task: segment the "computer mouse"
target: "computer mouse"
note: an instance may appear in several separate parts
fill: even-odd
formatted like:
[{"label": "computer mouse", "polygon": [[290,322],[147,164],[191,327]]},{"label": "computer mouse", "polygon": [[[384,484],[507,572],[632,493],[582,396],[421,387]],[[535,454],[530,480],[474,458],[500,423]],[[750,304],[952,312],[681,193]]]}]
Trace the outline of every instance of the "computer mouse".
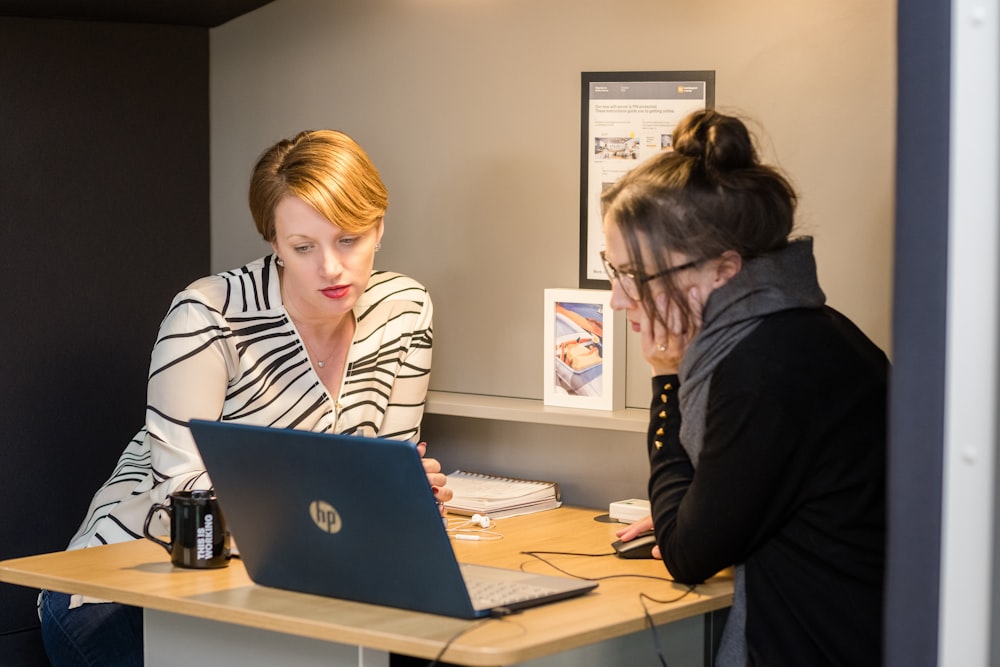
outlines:
[{"label": "computer mouse", "polygon": [[651,531],[646,531],[639,534],[630,541],[617,540],[611,544],[617,557],[628,559],[647,559],[652,558],[652,550],[656,543],[655,534]]}]

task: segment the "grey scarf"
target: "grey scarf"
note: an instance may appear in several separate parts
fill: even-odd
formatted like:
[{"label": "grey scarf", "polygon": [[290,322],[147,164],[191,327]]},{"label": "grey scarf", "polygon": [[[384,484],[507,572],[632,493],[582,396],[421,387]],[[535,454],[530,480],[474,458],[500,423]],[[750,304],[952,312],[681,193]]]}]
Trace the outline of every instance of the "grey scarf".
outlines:
[{"label": "grey scarf", "polygon": [[[696,468],[703,444],[706,412],[712,374],[717,366],[735,346],[753,331],[767,315],[799,307],[817,308],[825,304],[825,296],[818,284],[812,238],[801,238],[774,252],[744,261],[742,270],[724,285],[711,293],[703,311],[703,327],[686,351],[679,369],[679,398],[682,420],[679,440]],[[735,567],[734,600],[724,631],[716,664],[722,667],[741,667],[747,663],[745,628],[746,619],[745,576],[743,564]]]}]

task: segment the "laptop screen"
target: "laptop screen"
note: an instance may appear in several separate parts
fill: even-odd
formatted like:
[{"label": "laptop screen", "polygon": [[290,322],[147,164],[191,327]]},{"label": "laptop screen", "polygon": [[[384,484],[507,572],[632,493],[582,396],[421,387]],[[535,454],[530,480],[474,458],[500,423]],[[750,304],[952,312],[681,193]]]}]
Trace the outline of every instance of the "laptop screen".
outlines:
[{"label": "laptop screen", "polygon": [[194,420],[191,427],[223,512],[251,579],[260,585],[462,617],[475,617],[461,573],[415,446],[411,442]]},{"label": "laptop screen", "polygon": [[[475,565],[459,565],[415,446],[411,442],[194,420],[190,424],[229,528],[251,579],[259,585],[464,618],[474,618],[580,595],[596,587],[596,582]],[[509,594],[502,601],[494,596],[500,582]],[[484,594],[477,605],[470,597],[470,588]]]}]

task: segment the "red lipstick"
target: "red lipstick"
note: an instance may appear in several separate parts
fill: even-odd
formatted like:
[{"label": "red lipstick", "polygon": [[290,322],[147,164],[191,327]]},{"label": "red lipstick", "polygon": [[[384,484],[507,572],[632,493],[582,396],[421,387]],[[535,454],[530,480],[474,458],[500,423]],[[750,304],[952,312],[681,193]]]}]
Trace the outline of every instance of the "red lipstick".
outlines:
[{"label": "red lipstick", "polygon": [[326,297],[330,299],[338,299],[342,298],[348,294],[350,287],[349,285],[340,285],[321,289],[320,292]]}]

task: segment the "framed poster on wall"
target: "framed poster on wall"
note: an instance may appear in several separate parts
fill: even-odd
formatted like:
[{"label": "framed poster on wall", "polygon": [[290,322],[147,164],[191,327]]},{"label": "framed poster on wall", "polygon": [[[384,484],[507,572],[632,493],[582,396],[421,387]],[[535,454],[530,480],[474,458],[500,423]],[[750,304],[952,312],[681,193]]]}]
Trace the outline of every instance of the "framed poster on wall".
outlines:
[{"label": "framed poster on wall", "polygon": [[544,348],[543,355],[544,381],[543,404],[553,406],[613,410],[624,408],[624,358],[615,349],[624,342],[624,313],[613,311],[610,305],[611,292],[606,290],[546,289],[544,293]]},{"label": "framed poster on wall", "polygon": [[581,167],[579,288],[610,289],[600,258],[603,242],[600,195],[603,190],[641,162],[672,148],[672,132],[678,121],[693,111],[715,107],[715,71],[665,71],[661,72],[583,72],[581,108]]}]

